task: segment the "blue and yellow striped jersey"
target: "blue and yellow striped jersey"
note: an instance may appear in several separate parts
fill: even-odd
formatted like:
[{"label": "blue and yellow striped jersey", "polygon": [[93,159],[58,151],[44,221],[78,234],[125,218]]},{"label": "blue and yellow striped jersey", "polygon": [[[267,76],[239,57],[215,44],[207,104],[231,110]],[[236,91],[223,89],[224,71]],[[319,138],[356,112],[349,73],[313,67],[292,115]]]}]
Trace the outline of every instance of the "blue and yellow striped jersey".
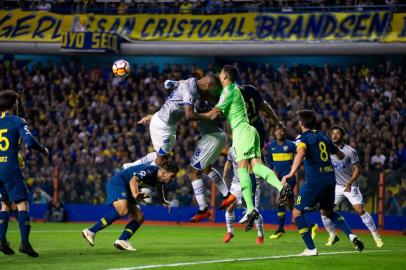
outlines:
[{"label": "blue and yellow striped jersey", "polygon": [[294,155],[296,151],[295,144],[289,140],[285,140],[282,144],[278,144],[276,139],[269,144],[268,149],[268,156],[267,161],[270,168],[275,170],[278,174],[278,177],[281,178],[289,173],[293,162]]}]

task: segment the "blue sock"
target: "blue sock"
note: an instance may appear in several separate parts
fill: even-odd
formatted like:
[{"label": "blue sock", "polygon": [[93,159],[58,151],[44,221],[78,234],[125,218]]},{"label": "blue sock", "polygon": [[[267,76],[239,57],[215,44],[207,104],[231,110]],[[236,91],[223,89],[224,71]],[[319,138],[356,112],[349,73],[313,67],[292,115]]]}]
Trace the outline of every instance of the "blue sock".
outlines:
[{"label": "blue sock", "polygon": [[119,219],[120,217],[116,210],[114,208],[111,210],[102,218],[92,227],[89,230],[95,233],[105,228],[110,225],[115,221]]},{"label": "blue sock", "polygon": [[18,219],[19,227],[21,235],[21,242],[27,244],[29,243],[29,239],[30,229],[31,228],[30,223],[30,217],[27,211],[19,211],[18,214]]},{"label": "blue sock", "polygon": [[334,226],[338,227],[349,237],[350,234],[352,234],[351,228],[349,227],[344,218],[344,217],[339,214],[335,212],[333,212],[331,219],[334,225]]},{"label": "blue sock", "polygon": [[278,206],[278,225],[279,223],[278,231],[284,231],[285,218],[286,214],[285,206]]},{"label": "blue sock", "polygon": [[10,216],[9,212],[5,211],[1,211],[0,214],[0,241],[2,241],[6,239],[7,230],[8,228],[9,216]]},{"label": "blue sock", "polygon": [[141,225],[137,221],[133,220],[127,224],[125,229],[121,235],[120,234],[119,240],[127,240],[131,238],[132,236],[138,229]]},{"label": "blue sock", "polygon": [[304,215],[300,215],[302,216],[299,216],[295,219],[296,223],[298,229],[300,234],[301,234],[302,238],[305,243],[307,248],[310,249],[314,249],[315,247],[314,243],[311,237],[310,229],[307,223],[308,223],[305,216]]},{"label": "blue sock", "polygon": [[256,185],[256,179],[255,174],[251,173],[249,175],[250,177],[252,189],[252,194],[253,200],[255,203],[255,199]]}]

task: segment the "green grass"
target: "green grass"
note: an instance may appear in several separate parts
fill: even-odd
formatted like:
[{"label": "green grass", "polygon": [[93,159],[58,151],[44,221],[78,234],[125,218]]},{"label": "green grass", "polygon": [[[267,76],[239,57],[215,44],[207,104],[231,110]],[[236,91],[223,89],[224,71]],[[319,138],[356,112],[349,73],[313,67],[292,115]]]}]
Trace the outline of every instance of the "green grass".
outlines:
[{"label": "green grass", "polygon": [[[35,223],[32,228],[31,241],[33,245],[40,254],[40,258],[30,258],[25,255],[18,254],[11,257],[7,257],[0,254],[0,269],[54,269],[58,270],[69,269],[102,269],[176,263],[225,259],[298,254],[303,250],[304,246],[297,232],[291,231],[283,238],[271,241],[268,237],[270,232],[268,229],[264,246],[255,245],[256,234],[255,230],[246,234],[240,227],[236,229],[235,236],[229,244],[222,243],[225,228],[205,228],[178,226],[155,226],[147,225],[142,227],[133,238],[132,242],[137,249],[136,253],[116,250],[112,244],[118,236],[124,225],[114,225],[96,235],[96,246],[91,248],[80,235],[80,231],[88,225],[84,224],[67,224]],[[333,254],[309,258],[289,258],[231,262],[172,267],[171,269],[269,269],[297,270],[302,269],[365,269],[369,270],[386,269],[394,270],[399,269],[405,269],[406,257],[406,237],[400,236],[382,236],[386,246],[380,252],[375,246],[370,234],[361,234],[360,237],[366,245],[366,252],[361,254],[356,252],[348,254]],[[327,237],[326,232],[322,232],[317,235],[316,243],[321,253],[326,252],[353,251],[352,245],[340,234],[342,241],[333,247],[325,247],[324,243]],[[17,251],[19,240],[19,233],[17,223],[11,222],[9,229],[8,238],[13,248]],[[170,267],[163,267],[158,269],[167,269]]]}]

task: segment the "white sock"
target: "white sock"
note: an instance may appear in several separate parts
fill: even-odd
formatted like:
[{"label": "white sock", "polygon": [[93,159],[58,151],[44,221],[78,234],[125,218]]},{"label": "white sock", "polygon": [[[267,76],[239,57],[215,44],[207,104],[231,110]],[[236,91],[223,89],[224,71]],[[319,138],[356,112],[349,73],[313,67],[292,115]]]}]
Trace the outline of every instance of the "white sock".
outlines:
[{"label": "white sock", "polygon": [[149,153],[145,156],[140,159],[136,160],[135,162],[129,163],[128,163],[127,167],[138,166],[136,165],[147,164],[156,165],[155,162],[156,157],[157,159],[157,154],[156,152],[153,152]]},{"label": "white sock", "polygon": [[203,210],[208,207],[205,196],[205,188],[202,179],[197,179],[193,181],[191,181],[194,192],[196,200],[199,206],[199,210]]},{"label": "white sock", "polygon": [[379,235],[373,219],[371,215],[367,212],[364,213],[364,214],[360,216],[363,222],[370,231],[374,238],[375,238],[379,237]]},{"label": "white sock", "polygon": [[260,200],[261,188],[260,184],[263,182],[258,178],[256,178],[256,187],[254,199],[254,205],[256,208],[260,208]]},{"label": "white sock", "polygon": [[331,220],[330,218],[329,220],[329,218],[322,215],[321,214],[322,222],[326,230],[329,234],[330,237],[335,237],[336,233],[335,230],[334,225]]},{"label": "white sock", "polygon": [[257,219],[254,222],[257,230],[258,236],[258,237],[262,237],[264,236],[263,225],[263,219],[261,215],[259,215]]},{"label": "white sock", "polygon": [[355,239],[354,238],[358,237],[357,236],[353,234],[349,234],[349,238],[351,242]]},{"label": "white sock", "polygon": [[213,168],[212,168],[208,175],[208,176],[215,184],[217,188],[223,196],[224,198],[229,192],[229,190],[226,185],[224,181],[218,171]]},{"label": "white sock", "polygon": [[232,233],[233,233],[233,225],[235,221],[235,216],[234,211],[230,213],[231,212],[226,211],[225,214],[226,223],[227,227],[227,232]]}]

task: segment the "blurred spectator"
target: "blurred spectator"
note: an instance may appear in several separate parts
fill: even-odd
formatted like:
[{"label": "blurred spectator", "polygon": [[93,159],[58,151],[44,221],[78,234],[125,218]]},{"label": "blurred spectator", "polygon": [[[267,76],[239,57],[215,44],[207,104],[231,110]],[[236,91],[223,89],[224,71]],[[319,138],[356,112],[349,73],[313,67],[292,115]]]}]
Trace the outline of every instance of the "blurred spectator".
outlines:
[{"label": "blurred spectator", "polygon": [[371,165],[373,165],[376,169],[380,169],[384,167],[386,159],[385,155],[383,155],[381,149],[379,148],[376,149],[376,154],[372,156],[371,161]]},{"label": "blurred spectator", "polygon": [[176,193],[172,192],[168,192],[167,198],[170,203],[170,207],[179,207],[180,204],[177,198],[176,197]]},{"label": "blurred spectator", "polygon": [[121,0],[119,5],[118,8],[118,13],[119,15],[123,15],[127,13],[127,5],[124,0]]},{"label": "blurred spectator", "polygon": [[41,0],[38,5],[37,8],[37,10],[42,11],[49,11],[51,9],[51,5],[50,3],[45,1],[46,0]]},{"label": "blurred spectator", "polygon": [[390,191],[387,191],[385,195],[385,214],[390,215],[397,215],[398,213],[399,206],[397,201],[393,195],[394,194]]},{"label": "blurred spectator", "polygon": [[181,2],[179,12],[181,14],[191,14],[192,10],[192,6],[193,7],[191,3],[189,2],[191,1],[185,0],[181,0]]},{"label": "blurred spectator", "polygon": [[41,188],[37,187],[34,192],[33,197],[32,199],[33,203],[40,204],[47,204],[52,201],[52,197],[43,190]]}]

